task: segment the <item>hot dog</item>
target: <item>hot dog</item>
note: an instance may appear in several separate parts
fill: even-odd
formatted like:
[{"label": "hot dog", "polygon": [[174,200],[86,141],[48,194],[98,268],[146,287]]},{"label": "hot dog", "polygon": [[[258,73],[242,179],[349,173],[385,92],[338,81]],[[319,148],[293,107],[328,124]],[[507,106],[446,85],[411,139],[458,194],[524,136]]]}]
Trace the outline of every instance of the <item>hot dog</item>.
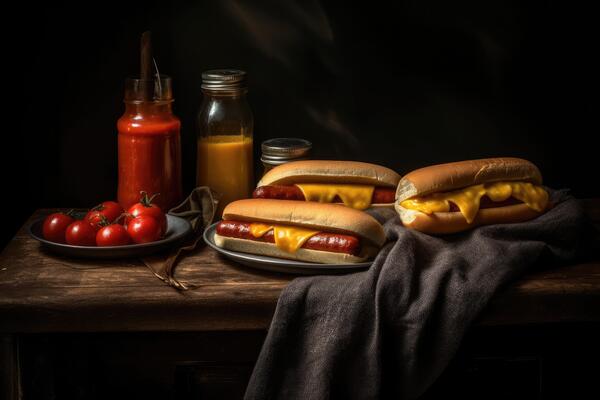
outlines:
[{"label": "hot dog", "polygon": [[395,206],[405,227],[432,234],[454,233],[470,229],[480,225],[522,222],[535,218],[545,212],[549,206],[548,194],[542,186],[542,177],[538,168],[529,161],[516,158],[490,158],[457,162],[430,166],[413,171],[402,178],[397,189]]},{"label": "hot dog", "polygon": [[[332,233],[319,232],[302,244],[301,248],[324,251],[357,255],[360,253],[360,241],[356,236]],[[251,232],[251,223],[236,221],[220,221],[217,226],[216,230],[219,235],[224,236],[248,240],[253,240],[271,243],[275,243],[274,229],[269,230],[263,235],[259,237],[255,237]]]},{"label": "hot dog", "polygon": [[[264,185],[266,186],[261,186],[254,190],[252,197],[255,198],[265,198],[285,200],[297,200],[304,201],[306,200],[303,192],[299,187],[291,185]],[[379,204],[394,203],[395,188],[379,187],[375,187],[372,194],[371,200],[371,204]],[[333,203],[342,203],[342,200],[336,195],[333,199]]]},{"label": "hot dog", "polygon": [[275,167],[264,175],[253,194],[253,198],[269,198],[273,199],[314,201],[324,203],[341,203],[347,206],[361,210],[371,207],[393,207],[396,186],[400,178],[398,174],[388,168],[373,164],[358,162],[346,161],[305,160],[288,163]]},{"label": "hot dog", "polygon": [[223,213],[223,219],[217,226],[215,241],[217,246],[236,251],[320,263],[337,263],[362,262],[374,256],[385,240],[382,226],[372,217],[366,213],[338,204],[321,204],[314,202],[291,200],[259,199],[247,199],[233,202],[227,205]]}]

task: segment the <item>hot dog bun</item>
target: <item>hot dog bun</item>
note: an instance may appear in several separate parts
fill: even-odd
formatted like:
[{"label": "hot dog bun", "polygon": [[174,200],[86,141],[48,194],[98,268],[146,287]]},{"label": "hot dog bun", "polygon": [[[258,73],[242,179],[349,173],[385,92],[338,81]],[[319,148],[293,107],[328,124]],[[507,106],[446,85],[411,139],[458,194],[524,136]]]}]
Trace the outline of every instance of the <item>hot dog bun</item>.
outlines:
[{"label": "hot dog bun", "polygon": [[469,223],[461,212],[434,212],[430,214],[416,210],[406,208],[401,205],[403,201],[416,198],[421,198],[437,193],[450,192],[485,183],[500,182],[517,182],[530,183],[538,186],[542,184],[542,176],[538,168],[527,160],[516,158],[490,158],[484,159],[464,161],[430,166],[413,171],[403,177],[400,181],[396,191],[396,198],[395,207],[404,226],[431,234],[444,234],[460,232],[482,225],[521,222],[533,219],[545,212],[549,203],[545,205],[545,209],[536,211],[524,203],[479,209],[473,221]]},{"label": "hot dog bun", "polygon": [[354,236],[359,239],[361,244],[360,251],[357,255],[300,248],[292,252],[281,249],[273,243],[225,236],[216,234],[215,241],[216,245],[230,250],[282,258],[321,263],[354,263],[364,261],[376,255],[379,249],[385,243],[385,235],[382,226],[371,216],[363,212],[341,205],[289,200],[257,199],[247,199],[233,202],[226,206],[223,213],[223,219],[232,221],[271,224],[281,226],[303,228],[329,233],[336,233]]},{"label": "hot dog bun", "polygon": [[492,158],[455,162],[430,166],[415,170],[404,176],[398,184],[396,192],[396,201],[400,202],[413,197],[427,195],[432,193],[449,191],[483,183],[502,181],[521,181],[528,182],[538,185],[542,184],[542,177],[538,168],[532,163],[524,159],[504,157],[505,158]]},{"label": "hot dog bun", "polygon": [[396,187],[401,177],[391,169],[379,165],[361,162],[351,161],[319,160],[303,160],[301,161],[289,162],[276,167],[267,172],[259,182],[257,186],[274,185],[288,185],[298,183],[326,183],[349,184],[358,184],[389,187]]},{"label": "hot dog bun", "polygon": [[525,204],[519,204],[508,206],[493,208],[484,208],[479,211],[474,221],[470,225],[465,219],[463,215],[459,212],[450,212],[434,213],[429,215],[418,211],[407,209],[396,203],[396,208],[405,227],[413,229],[430,234],[446,234],[455,233],[471,229],[477,226],[502,223],[512,223],[523,222],[535,218],[544,213],[533,210]]},{"label": "hot dog bun", "polygon": [[377,249],[372,247],[368,247],[362,252],[360,256],[355,256],[350,254],[322,251],[300,248],[296,252],[291,253],[281,250],[271,243],[221,236],[215,233],[215,243],[220,247],[235,251],[247,253],[258,254],[266,256],[304,261],[309,262],[333,264],[352,263],[357,263],[366,261],[377,253]]}]

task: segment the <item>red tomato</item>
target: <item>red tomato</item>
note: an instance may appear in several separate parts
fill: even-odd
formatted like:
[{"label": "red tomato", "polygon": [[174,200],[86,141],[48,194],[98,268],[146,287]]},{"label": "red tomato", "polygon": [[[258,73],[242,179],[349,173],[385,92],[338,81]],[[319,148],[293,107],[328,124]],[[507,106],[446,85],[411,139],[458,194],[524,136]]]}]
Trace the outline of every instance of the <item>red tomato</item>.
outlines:
[{"label": "red tomato", "polygon": [[119,216],[123,214],[124,210],[119,204],[113,201],[106,201],[92,208],[86,215],[84,219],[94,226],[96,230],[98,230],[105,225],[104,218],[105,218],[108,224],[113,223]]},{"label": "red tomato", "polygon": [[96,230],[91,224],[86,221],[82,220],[77,220],[69,225],[66,230],[65,236],[67,244],[73,245],[86,246],[96,246]]},{"label": "red tomato", "polygon": [[140,244],[141,243],[146,243],[155,241],[161,238],[162,234],[162,226],[155,218],[147,215],[142,215],[131,220],[127,225],[127,231],[133,242]]},{"label": "red tomato", "polygon": [[149,198],[146,192],[142,192],[142,197],[139,202],[135,204],[129,208],[128,213],[131,216],[127,218],[126,224],[128,224],[133,220],[138,217],[143,215],[152,217],[156,219],[159,223],[161,227],[161,236],[165,234],[167,229],[167,220],[165,215],[161,208],[156,205],[152,203],[153,198],[157,196],[156,194]]},{"label": "red tomato", "polygon": [[128,233],[126,228],[122,225],[118,224],[112,224],[103,227],[97,232],[96,237],[96,244],[99,246],[117,246],[130,244],[131,240]]},{"label": "red tomato", "polygon": [[95,210],[91,210],[85,215],[84,220],[87,222],[92,225],[93,228],[97,231],[104,226],[104,225],[109,223],[108,219],[99,211]]},{"label": "red tomato", "polygon": [[47,240],[59,243],[66,243],[65,233],[68,226],[74,221],[75,221],[73,217],[67,214],[63,213],[53,213],[47,217],[44,221],[43,226],[43,237]]}]

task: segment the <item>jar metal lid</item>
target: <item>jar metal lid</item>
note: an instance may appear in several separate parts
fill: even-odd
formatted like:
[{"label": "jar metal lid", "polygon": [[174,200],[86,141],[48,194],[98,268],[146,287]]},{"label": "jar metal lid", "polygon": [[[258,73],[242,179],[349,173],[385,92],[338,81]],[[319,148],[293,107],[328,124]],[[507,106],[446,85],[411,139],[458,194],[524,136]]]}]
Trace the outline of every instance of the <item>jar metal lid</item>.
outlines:
[{"label": "jar metal lid", "polygon": [[216,91],[228,91],[246,88],[246,72],[241,70],[231,69],[217,69],[203,72],[202,75],[202,83],[201,88],[204,89]]},{"label": "jar metal lid", "polygon": [[262,155],[261,160],[266,161],[276,162],[280,161],[284,162],[303,158],[307,158],[312,147],[312,143],[306,140],[298,138],[275,138],[264,141],[261,145]]}]

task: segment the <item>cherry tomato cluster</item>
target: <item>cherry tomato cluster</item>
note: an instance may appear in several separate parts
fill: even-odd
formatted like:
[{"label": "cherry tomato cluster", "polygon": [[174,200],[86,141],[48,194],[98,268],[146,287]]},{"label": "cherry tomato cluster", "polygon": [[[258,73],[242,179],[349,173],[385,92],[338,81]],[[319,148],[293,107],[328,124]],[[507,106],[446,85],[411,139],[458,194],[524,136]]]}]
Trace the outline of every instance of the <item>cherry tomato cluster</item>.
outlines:
[{"label": "cherry tomato cluster", "polygon": [[156,205],[151,202],[156,195],[149,197],[145,192],[141,192],[141,200],[126,211],[117,203],[113,201],[106,201],[89,210],[83,219],[75,219],[72,212],[51,214],[43,222],[43,236],[46,240],[73,245],[86,246],[118,246],[134,243],[138,244],[156,241],[163,237],[167,229],[167,218],[163,211]]}]

